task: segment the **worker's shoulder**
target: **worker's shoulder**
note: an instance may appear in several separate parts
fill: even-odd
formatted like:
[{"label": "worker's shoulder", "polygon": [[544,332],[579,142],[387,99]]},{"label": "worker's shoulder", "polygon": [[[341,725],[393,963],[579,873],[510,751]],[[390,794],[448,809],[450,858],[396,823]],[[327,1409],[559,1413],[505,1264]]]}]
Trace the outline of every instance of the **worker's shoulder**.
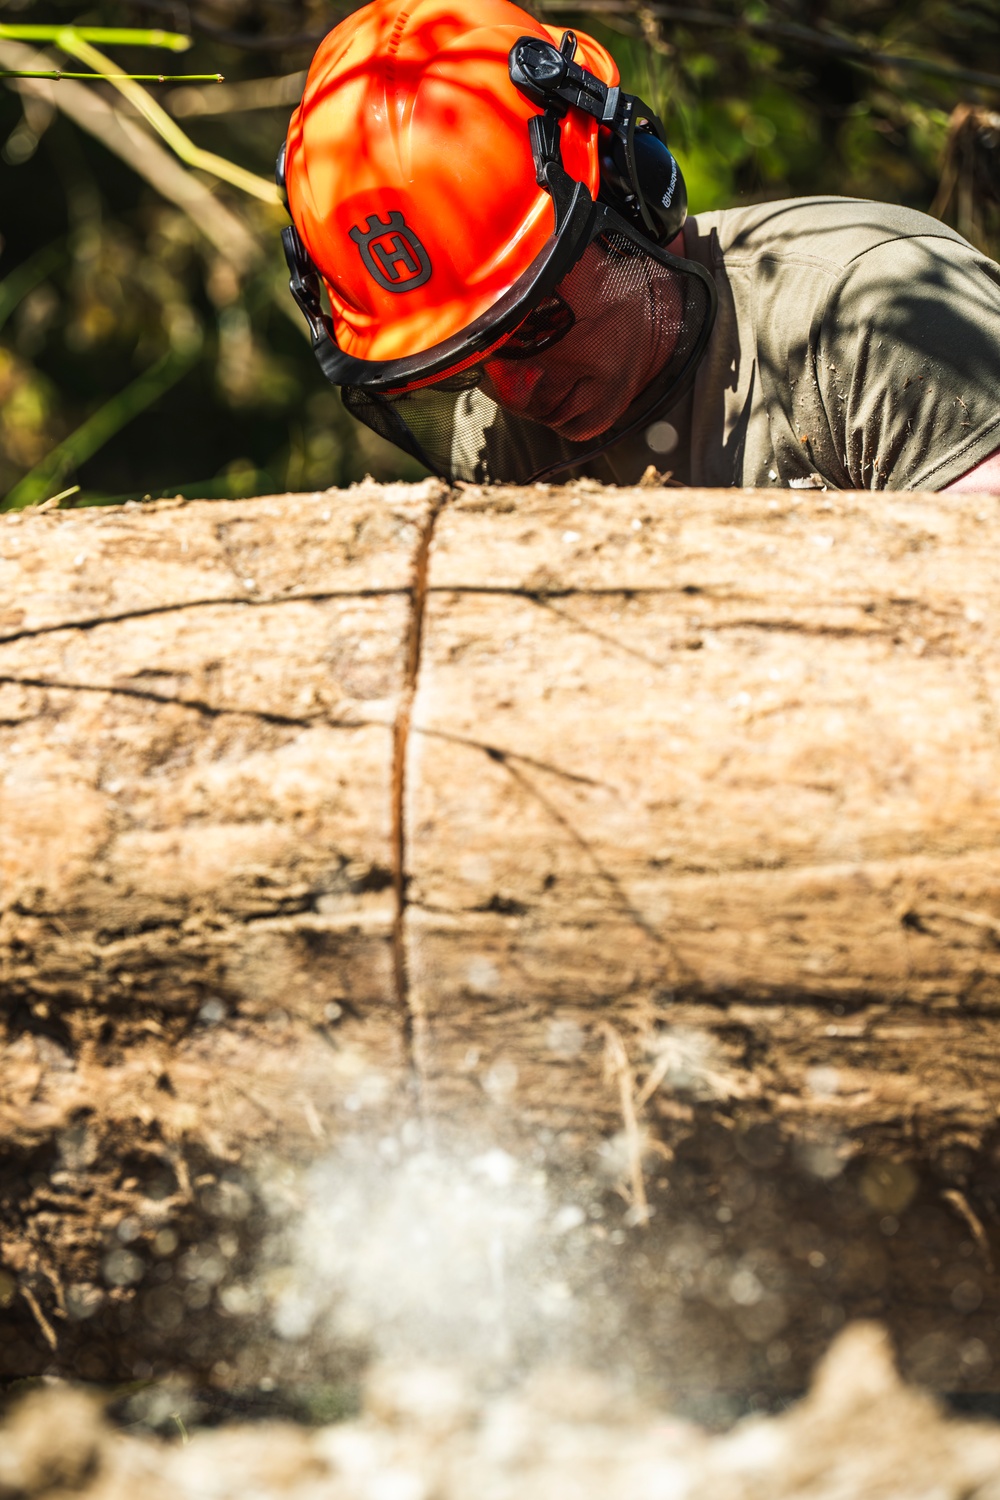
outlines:
[{"label": "worker's shoulder", "polygon": [[867,200],[817,196],[739,207],[693,216],[685,230],[689,255],[715,267],[763,260],[782,261],[800,266],[808,265],[838,275],[853,262],[886,243],[902,239],[936,239],[950,242],[953,247],[972,249],[962,237],[939,221],[907,207]]}]

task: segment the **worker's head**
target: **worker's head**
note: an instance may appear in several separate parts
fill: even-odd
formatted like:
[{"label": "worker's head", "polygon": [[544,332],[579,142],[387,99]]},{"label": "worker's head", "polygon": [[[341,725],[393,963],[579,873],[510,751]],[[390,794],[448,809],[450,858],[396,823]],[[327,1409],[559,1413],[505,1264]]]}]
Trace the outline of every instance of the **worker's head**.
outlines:
[{"label": "worker's head", "polygon": [[333,29],[318,49],[279,164],[295,229],[284,233],[295,292],[311,323],[318,358],[356,415],[448,477],[523,480],[582,459],[659,411],[701,350],[710,320],[711,287],[698,268],[665,252],[684,222],[683,181],[653,112],[620,90],[615,62],[595,40],[549,29],[504,0],[375,0]]}]

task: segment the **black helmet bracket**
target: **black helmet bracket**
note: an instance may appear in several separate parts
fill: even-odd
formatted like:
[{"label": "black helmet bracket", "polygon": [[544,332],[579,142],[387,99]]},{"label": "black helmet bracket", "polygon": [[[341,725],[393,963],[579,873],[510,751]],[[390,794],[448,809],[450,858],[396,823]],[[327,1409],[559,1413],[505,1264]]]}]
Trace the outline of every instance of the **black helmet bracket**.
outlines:
[{"label": "black helmet bracket", "polygon": [[[289,286],[294,299],[308,324],[313,348],[317,355],[331,343],[329,322],[323,308],[320,277],[318,269],[303,244],[294,223],[281,231],[282,246],[290,275]],[[275,168],[275,180],[284,205],[288,208],[285,169],[287,141],[283,141],[278,152]]]},{"label": "black helmet bracket", "polygon": [[523,36],[514,43],[508,58],[510,80],[530,100],[547,112],[529,123],[540,185],[542,181],[539,146],[551,143],[551,132],[540,133],[535,120],[548,119],[553,125],[575,106],[599,121],[601,197],[661,247],[670,243],[683,227],[687,211],[687,193],[681,170],[668,147],[662,121],[639,99],[603,82],[596,75],[573,61],[577,45],[575,33],[566,31],[560,47],[534,36]]}]

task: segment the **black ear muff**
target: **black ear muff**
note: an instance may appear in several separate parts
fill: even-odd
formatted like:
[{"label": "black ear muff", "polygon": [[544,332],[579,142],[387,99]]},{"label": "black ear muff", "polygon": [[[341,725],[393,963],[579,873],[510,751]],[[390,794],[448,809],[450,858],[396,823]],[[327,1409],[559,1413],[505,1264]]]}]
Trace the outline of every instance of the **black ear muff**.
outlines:
[{"label": "black ear muff", "polygon": [[636,99],[625,129],[601,129],[600,138],[601,197],[660,245],[666,246],[682,228],[687,212],[686,186],[678,164],[667,146],[660,122]]},{"label": "black ear muff", "polygon": [[656,242],[666,246],[682,228],[687,214],[687,192],[683,176],[676,160],[664,141],[651,132],[640,128],[635,131],[631,143],[634,195],[639,216],[646,230]]}]

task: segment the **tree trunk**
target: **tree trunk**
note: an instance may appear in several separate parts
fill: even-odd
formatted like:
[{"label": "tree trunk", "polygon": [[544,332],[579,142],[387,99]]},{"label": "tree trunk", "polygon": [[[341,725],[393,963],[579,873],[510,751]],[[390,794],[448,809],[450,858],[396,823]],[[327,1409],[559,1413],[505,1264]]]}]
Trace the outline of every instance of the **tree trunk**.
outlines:
[{"label": "tree trunk", "polygon": [[[0,975],[4,1001],[0,1117],[7,1144],[4,1263],[29,1286],[58,1261],[62,1277],[91,1275],[97,1222],[161,1173],[170,1202],[193,1201],[198,1173],[219,1178],[252,1141],[303,1151],[359,1120],[398,1118],[414,1109],[464,1129],[479,1114],[501,1133],[539,1130],[582,1144],[620,1128],[670,1139],[710,1117],[745,1132],[776,1125],[807,1152],[914,1154],[946,1166],[990,1139],[1000,1096],[1000,902],[996,500],[973,496],[568,488],[450,492],[430,483],[237,502],[199,502],[0,517]],[[66,1229],[74,1193],[90,1202],[88,1228]]]}]

